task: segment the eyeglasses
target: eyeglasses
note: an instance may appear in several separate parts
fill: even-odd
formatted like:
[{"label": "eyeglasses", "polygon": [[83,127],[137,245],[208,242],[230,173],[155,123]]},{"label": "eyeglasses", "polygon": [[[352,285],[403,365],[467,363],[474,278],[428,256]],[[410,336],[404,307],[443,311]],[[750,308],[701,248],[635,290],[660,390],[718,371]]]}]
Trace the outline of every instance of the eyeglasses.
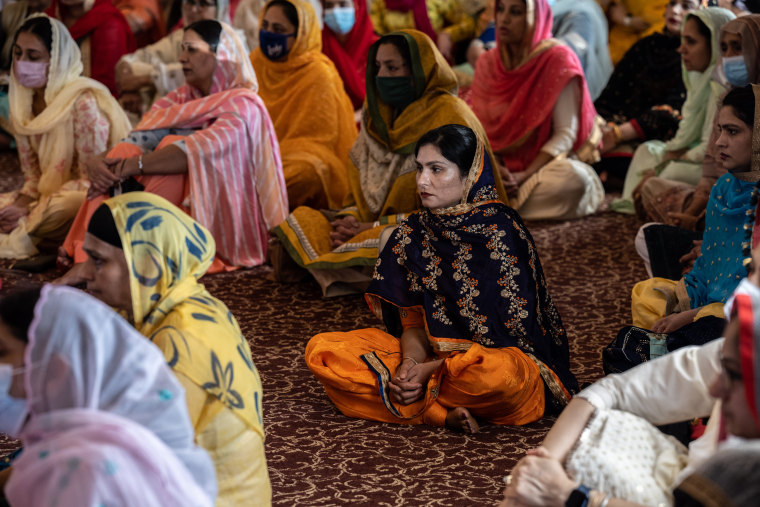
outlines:
[{"label": "eyeglasses", "polygon": [[194,7],[197,7],[201,9],[211,8],[217,6],[216,2],[207,0],[183,0],[183,7],[190,9]]}]

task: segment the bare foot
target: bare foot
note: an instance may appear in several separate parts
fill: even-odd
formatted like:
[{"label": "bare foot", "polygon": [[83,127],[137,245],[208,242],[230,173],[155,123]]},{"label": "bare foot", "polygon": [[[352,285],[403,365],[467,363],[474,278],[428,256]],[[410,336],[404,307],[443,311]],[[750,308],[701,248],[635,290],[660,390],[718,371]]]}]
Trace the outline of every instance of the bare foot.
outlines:
[{"label": "bare foot", "polygon": [[84,276],[84,263],[77,263],[62,276],[50,282],[55,285],[59,285],[76,286],[87,282],[87,280]]},{"label": "bare foot", "polygon": [[468,434],[473,434],[479,432],[479,425],[475,419],[465,407],[456,407],[449,410],[445,421],[446,427],[455,431],[459,431]]}]

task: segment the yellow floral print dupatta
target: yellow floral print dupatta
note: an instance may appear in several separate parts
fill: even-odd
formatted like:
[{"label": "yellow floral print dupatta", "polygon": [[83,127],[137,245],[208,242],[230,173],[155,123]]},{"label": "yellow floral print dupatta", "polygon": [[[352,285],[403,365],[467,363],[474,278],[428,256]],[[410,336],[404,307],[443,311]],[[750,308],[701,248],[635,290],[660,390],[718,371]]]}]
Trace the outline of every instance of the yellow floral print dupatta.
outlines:
[{"label": "yellow floral print dupatta", "polygon": [[230,409],[263,437],[261,380],[253,362],[249,345],[229,309],[219,300],[211,296],[198,280],[207,270],[215,256],[215,243],[210,233],[181,210],[157,195],[143,192],[133,192],[109,199],[105,203],[110,209],[120,235],[129,271],[134,324],[136,328],[162,350],[170,367],[183,374]]}]

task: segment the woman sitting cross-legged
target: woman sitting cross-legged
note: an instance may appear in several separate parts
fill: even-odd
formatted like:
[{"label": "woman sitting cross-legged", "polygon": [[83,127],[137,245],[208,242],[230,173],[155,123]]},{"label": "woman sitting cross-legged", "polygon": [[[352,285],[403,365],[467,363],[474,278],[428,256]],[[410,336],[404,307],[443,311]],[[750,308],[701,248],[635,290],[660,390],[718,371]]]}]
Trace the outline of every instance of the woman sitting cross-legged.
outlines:
[{"label": "woman sitting cross-legged", "polygon": [[516,211],[500,202],[495,188],[491,162],[482,142],[469,127],[447,124],[423,135],[416,145],[416,181],[423,208],[400,223],[380,255],[366,298],[377,315],[381,312],[392,335],[375,328],[315,335],[306,346],[306,361],[340,411],[348,416],[404,424],[428,424],[468,432],[478,431],[478,420],[499,424],[521,425],[540,419],[548,409],[564,405],[578,386],[569,368],[567,336],[547,288],[533,240]]},{"label": "woman sitting cross-legged", "polygon": [[162,354],[110,308],[83,292],[66,287],[48,285],[40,289],[28,289],[7,295],[0,302],[0,384],[3,390],[0,423],[0,432],[20,438],[25,446],[12,465],[12,473],[3,490],[11,506],[85,506],[108,505],[152,507],[175,506],[211,507],[217,497],[213,465],[207,453],[193,442],[193,430],[184,399],[184,390],[167,365]]},{"label": "woman sitting cross-legged", "polygon": [[[658,506],[673,505],[673,489],[697,467],[722,447],[741,445],[748,439],[757,442],[760,437],[760,377],[758,368],[760,353],[760,289],[757,285],[759,275],[756,271],[737,288],[728,311],[731,321],[725,330],[725,339],[715,340],[699,347],[686,347],[623,373],[608,376],[587,388],[572,400],[562,413],[540,446],[521,459],[512,471],[502,505],[541,506],[579,505],[621,507],[637,505]],[[710,417],[703,435],[690,444],[688,449],[653,426],[704,417]]]},{"label": "woman sitting cross-legged", "polygon": [[580,62],[571,48],[552,37],[553,15],[546,0],[497,0],[495,10],[497,48],[480,56],[475,69],[471,100],[473,110],[482,123],[497,159],[495,165],[501,173],[505,188],[515,197],[510,202],[524,219],[572,219],[594,213],[605,198],[601,182],[589,163],[598,160],[598,147],[602,136]]},{"label": "woman sitting cross-legged", "polygon": [[128,119],[106,87],[94,80],[83,76],[80,50],[63,23],[43,14],[29,16],[15,35],[9,94],[11,125],[17,142],[24,183],[21,190],[0,194],[0,258],[25,258],[47,248],[54,251],[66,235],[87,191],[86,162],[115,145],[129,132]]},{"label": "woman sitting cross-legged", "polygon": [[[181,61],[185,72],[186,84],[155,103],[134,131],[105,157],[94,158],[87,166],[91,184],[87,200],[80,210],[61,250],[59,260],[62,264],[81,263],[86,257],[82,247],[89,218],[109,191],[115,193],[142,188],[184,208],[211,232],[218,245],[218,255],[214,265],[216,271],[234,266],[257,266],[265,261],[268,243],[268,230],[286,219],[288,207],[279,149],[274,129],[264,104],[256,93],[256,78],[241,40],[231,27],[213,20],[201,20],[185,28]],[[70,284],[78,283],[79,274],[76,266],[60,281]]]},{"label": "woman sitting cross-legged", "polygon": [[219,495],[218,505],[267,505],[271,503],[271,491],[265,458],[261,382],[251,357],[250,348],[235,319],[223,303],[210,295],[198,280],[208,270],[215,253],[215,242],[210,233],[181,210],[159,196],[144,192],[131,192],[110,199],[101,204],[90,220],[84,246],[89,258],[83,265],[82,275],[89,292],[111,306],[126,313],[136,328],[162,350],[167,361],[184,387],[191,420],[196,432],[196,442],[208,451],[216,467]]}]

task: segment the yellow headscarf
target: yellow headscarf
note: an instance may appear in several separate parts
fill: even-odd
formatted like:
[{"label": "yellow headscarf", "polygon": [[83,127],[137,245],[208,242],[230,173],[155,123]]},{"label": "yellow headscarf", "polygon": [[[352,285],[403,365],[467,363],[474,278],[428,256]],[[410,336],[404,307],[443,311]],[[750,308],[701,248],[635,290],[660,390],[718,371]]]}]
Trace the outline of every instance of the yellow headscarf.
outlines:
[{"label": "yellow headscarf", "polygon": [[263,437],[262,404],[262,387],[259,375],[252,361],[250,348],[233,315],[223,303],[210,295],[198,280],[210,266],[215,254],[215,241],[207,230],[182,211],[158,195],[142,192],[133,192],[109,199],[105,203],[110,209],[120,236],[130,275],[130,286],[135,327],[162,350],[170,366],[213,395]]},{"label": "yellow headscarf", "polygon": [[[130,124],[124,112],[106,87],[97,81],[81,76],[83,67],[79,48],[66,27],[59,21],[44,14],[35,14],[27,19],[42,17],[49,20],[52,30],[52,43],[47,83],[44,95],[46,107],[38,116],[32,114],[33,90],[20,84],[15,77],[15,71],[11,65],[9,96],[11,126],[19,144],[28,143],[32,144],[38,156],[41,174],[38,186],[40,197],[47,197],[59,190],[63,184],[73,178],[74,144],[72,137],[72,119],[76,102],[84,92],[89,92],[94,96],[100,109],[110,121],[109,147],[114,146],[130,132]],[[38,142],[34,136],[42,135]]]},{"label": "yellow headscarf", "polygon": [[[345,92],[342,81],[332,61],[321,52],[321,33],[314,10],[309,3],[299,0],[288,0],[296,9],[298,16],[298,26],[294,43],[285,60],[271,62],[258,47],[250,55],[259,83],[259,94],[266,105],[272,119],[281,149],[283,167],[287,169],[290,164],[309,164],[315,168],[322,182],[330,208],[339,208],[347,190],[345,167],[347,156],[357,134],[351,101]],[[262,21],[270,5],[270,1],[261,12]]]}]

